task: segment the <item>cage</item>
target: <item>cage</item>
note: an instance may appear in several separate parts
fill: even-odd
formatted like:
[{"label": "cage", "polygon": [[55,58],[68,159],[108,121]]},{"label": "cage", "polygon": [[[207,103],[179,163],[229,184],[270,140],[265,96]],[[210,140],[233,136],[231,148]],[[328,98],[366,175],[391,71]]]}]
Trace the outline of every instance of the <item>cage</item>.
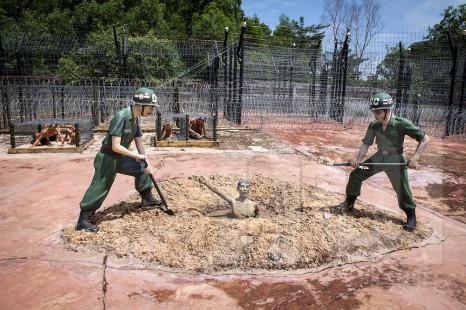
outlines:
[{"label": "cage", "polygon": [[26,122],[12,123],[10,126],[10,143],[11,147],[8,152],[11,153],[27,153],[50,152],[54,153],[67,152],[81,152],[89,146],[94,140],[93,130],[94,126],[93,122],[89,119],[85,120],[81,119],[36,119]]},{"label": "cage", "polygon": [[[219,144],[217,137],[217,119],[214,115],[213,117],[203,113],[177,113],[165,114],[158,112],[155,122],[156,133],[154,146],[159,146],[215,146]],[[204,127],[206,131],[201,131],[195,132],[195,128],[200,129]]]}]

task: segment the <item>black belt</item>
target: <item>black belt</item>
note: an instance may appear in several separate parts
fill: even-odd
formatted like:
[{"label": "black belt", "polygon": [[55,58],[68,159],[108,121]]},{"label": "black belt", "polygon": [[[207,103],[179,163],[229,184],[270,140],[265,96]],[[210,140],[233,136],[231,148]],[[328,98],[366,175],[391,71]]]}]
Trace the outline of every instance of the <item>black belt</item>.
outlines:
[{"label": "black belt", "polygon": [[403,153],[403,151],[401,150],[390,151],[386,150],[378,150],[377,153],[378,153],[385,156],[394,155],[402,155]]},{"label": "black belt", "polygon": [[123,156],[122,154],[115,152],[111,149],[106,148],[102,147],[101,146],[100,152],[111,156],[115,158],[119,158]]}]

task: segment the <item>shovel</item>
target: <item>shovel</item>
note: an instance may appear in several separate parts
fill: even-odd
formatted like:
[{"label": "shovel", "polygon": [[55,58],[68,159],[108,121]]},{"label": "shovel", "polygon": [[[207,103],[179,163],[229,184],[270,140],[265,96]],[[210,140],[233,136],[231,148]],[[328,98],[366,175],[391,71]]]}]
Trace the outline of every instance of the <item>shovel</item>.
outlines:
[{"label": "shovel", "polygon": [[[406,166],[409,164],[407,163],[360,163],[360,166]],[[330,165],[335,166],[351,166],[351,162],[345,162],[341,163],[337,162],[334,162],[334,163]]]},{"label": "shovel", "polygon": [[[175,215],[174,211],[169,207],[159,187],[152,173],[149,173],[149,177],[150,177],[153,184],[156,189],[159,196],[163,203],[164,207],[162,210],[169,215]],[[144,164],[146,168],[148,166],[147,161],[144,160]]]},{"label": "shovel", "polygon": [[[335,162],[329,158],[327,157],[320,157],[317,159],[317,163],[332,166],[351,166],[351,162],[345,162],[341,163],[339,162]],[[365,167],[374,166],[408,166],[408,163],[369,163],[363,162],[359,164],[361,165],[359,166],[367,166]]]}]

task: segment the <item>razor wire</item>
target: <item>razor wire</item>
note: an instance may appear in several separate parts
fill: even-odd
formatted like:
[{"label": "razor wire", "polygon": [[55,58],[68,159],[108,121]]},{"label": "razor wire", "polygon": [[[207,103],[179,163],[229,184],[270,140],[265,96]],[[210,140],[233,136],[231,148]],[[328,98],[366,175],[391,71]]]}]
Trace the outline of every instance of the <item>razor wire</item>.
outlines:
[{"label": "razor wire", "polygon": [[[452,127],[452,134],[464,139],[464,111],[458,107],[461,97],[461,72],[457,72],[456,89],[453,95],[453,104],[449,103],[452,59],[448,52],[430,57],[421,56],[417,51],[408,51],[405,56],[405,66],[401,75],[397,73],[400,63],[399,57],[383,62],[388,48],[404,38],[391,34],[381,34],[367,52],[367,60],[359,64],[353,59],[348,59],[346,94],[341,96],[344,63],[339,44],[323,46],[321,50],[315,49],[264,45],[245,42],[245,53],[242,65],[243,73],[241,85],[239,79],[239,63],[236,57],[236,43],[220,49],[217,42],[175,42],[176,49],[186,66],[178,73],[164,80],[117,78],[113,77],[93,78],[66,78],[33,76],[13,77],[2,77],[2,113],[1,128],[8,128],[7,113],[13,122],[27,121],[36,118],[78,118],[93,119],[95,124],[108,122],[116,111],[131,103],[133,92],[140,86],[155,88],[159,100],[161,113],[204,113],[219,116],[219,123],[223,126],[237,126],[260,129],[317,128],[345,128],[366,127],[371,118],[371,114],[367,107],[370,96],[381,91],[389,93],[396,101],[395,113],[410,119],[424,128],[432,135],[443,136],[446,129]],[[240,106],[241,124],[235,124],[224,119],[231,109]],[[135,45],[131,50],[151,54],[167,51],[149,49]],[[391,80],[377,78],[377,74],[384,74],[385,69],[401,79]],[[143,119],[143,125],[153,127],[155,116]],[[373,83],[368,86],[359,86],[362,79],[373,79]],[[414,34],[408,39],[413,42],[421,40],[421,34]],[[465,64],[464,57],[460,55],[458,63],[461,69]],[[32,55],[32,48],[25,49]]]}]

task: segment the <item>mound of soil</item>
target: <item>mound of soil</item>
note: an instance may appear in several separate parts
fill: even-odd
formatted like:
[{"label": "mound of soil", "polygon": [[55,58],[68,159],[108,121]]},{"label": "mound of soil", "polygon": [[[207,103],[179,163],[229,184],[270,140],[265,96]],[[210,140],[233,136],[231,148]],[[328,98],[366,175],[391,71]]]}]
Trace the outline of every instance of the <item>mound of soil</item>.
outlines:
[{"label": "mound of soil", "polygon": [[170,207],[175,210],[177,216],[169,216],[160,210],[138,210],[140,198],[136,193],[113,205],[95,214],[94,219],[102,230],[97,234],[79,231],[70,226],[62,232],[67,248],[74,251],[98,251],[123,257],[127,256],[173,268],[199,272],[255,272],[275,270],[319,269],[348,262],[373,260],[386,253],[399,249],[405,249],[425,243],[432,234],[432,229],[420,223],[414,232],[407,232],[402,229],[404,219],[396,214],[380,210],[373,206],[356,203],[356,210],[345,214],[336,207],[345,198],[340,194],[333,193],[301,183],[284,182],[253,175],[210,175],[211,182],[231,196],[237,197],[236,184],[241,177],[251,180],[250,199],[258,203],[261,215],[255,218],[241,219],[228,218],[229,204],[199,182],[199,176],[167,180],[159,184]]}]

